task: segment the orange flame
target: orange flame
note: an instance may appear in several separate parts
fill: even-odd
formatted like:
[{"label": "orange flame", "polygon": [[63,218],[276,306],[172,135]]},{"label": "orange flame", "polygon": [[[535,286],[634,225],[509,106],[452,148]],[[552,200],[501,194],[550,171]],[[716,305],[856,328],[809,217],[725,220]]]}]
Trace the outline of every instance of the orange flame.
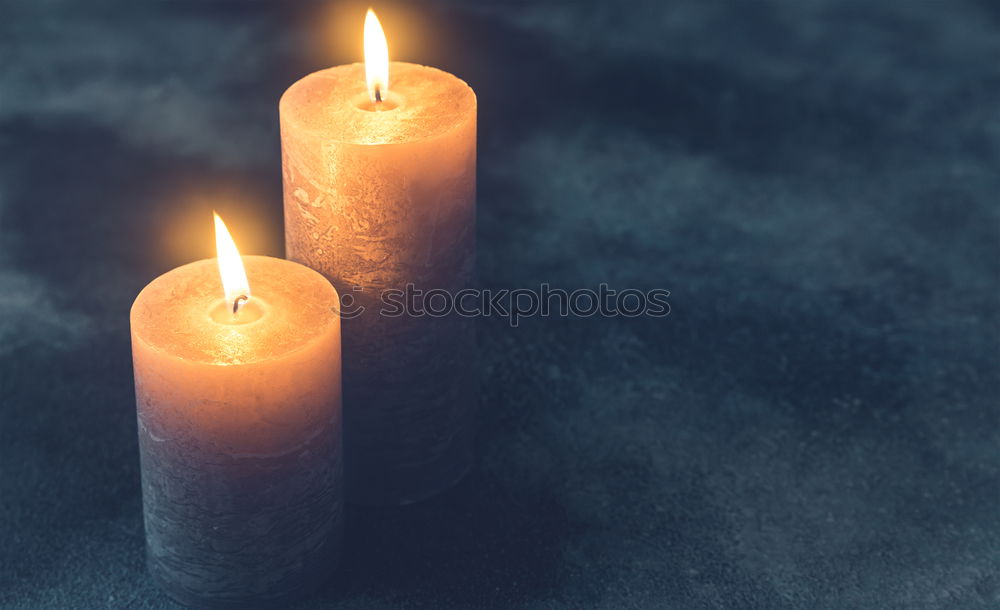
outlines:
[{"label": "orange flame", "polygon": [[214,217],[218,265],[226,302],[232,305],[234,315],[238,312],[250,298],[250,289],[243,262],[238,250],[225,224],[217,213],[213,212]]},{"label": "orange flame", "polygon": [[383,29],[373,10],[369,8],[366,17],[364,27],[364,49],[366,80],[370,98],[373,103],[380,103],[385,97],[388,92],[389,76],[389,63],[387,43]]}]

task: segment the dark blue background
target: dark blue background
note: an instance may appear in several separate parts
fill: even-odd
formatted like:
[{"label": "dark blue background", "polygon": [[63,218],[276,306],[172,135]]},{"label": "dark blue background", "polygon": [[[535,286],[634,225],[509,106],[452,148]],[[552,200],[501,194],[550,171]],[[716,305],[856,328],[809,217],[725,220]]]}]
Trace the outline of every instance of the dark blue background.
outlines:
[{"label": "dark blue background", "polygon": [[[998,310],[1000,291],[1000,5],[990,0],[589,1],[376,3],[395,57],[450,69],[475,87],[480,101],[479,279],[486,287],[668,288],[673,313],[667,318],[528,319],[514,330],[498,317],[480,320],[482,405],[479,465],[458,488],[416,507],[350,510],[345,565],[310,608],[993,608],[1000,604],[1000,361]],[[320,67],[359,59],[364,4],[336,2],[94,2],[2,0],[0,34],[0,601],[7,608],[171,607],[145,576],[127,314],[134,295],[159,272],[212,253],[210,209],[220,209],[245,253],[282,254],[277,98],[293,80]]]}]

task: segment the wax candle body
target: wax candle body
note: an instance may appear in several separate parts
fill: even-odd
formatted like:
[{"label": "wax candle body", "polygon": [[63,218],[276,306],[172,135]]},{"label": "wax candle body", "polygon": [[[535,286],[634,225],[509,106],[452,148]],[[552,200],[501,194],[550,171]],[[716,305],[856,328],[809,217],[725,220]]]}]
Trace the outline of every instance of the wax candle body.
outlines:
[{"label": "wax candle body", "polygon": [[140,293],[131,309],[131,320],[148,566],[155,580],[178,602],[200,606],[241,608],[284,603],[318,586],[332,570],[339,556],[342,524],[342,485],[340,375],[340,335],[337,292],[320,274],[290,261],[249,255],[243,259],[255,294],[237,317],[220,294],[219,272],[214,258],[182,266],[157,278]]},{"label": "wax candle body", "polygon": [[453,484],[470,468],[476,398],[474,321],[454,314],[442,316],[382,315],[386,290],[405,290],[408,283],[418,290],[442,289],[453,295],[471,285],[474,264],[475,216],[476,94],[461,80],[437,69],[394,61],[390,66],[391,88],[379,109],[368,97],[363,63],[314,72],[292,85],[281,98],[280,108],[287,256],[322,272],[363,314],[344,318],[344,350],[351,355],[344,369],[345,437],[348,499],[361,503],[402,503],[418,500]]}]

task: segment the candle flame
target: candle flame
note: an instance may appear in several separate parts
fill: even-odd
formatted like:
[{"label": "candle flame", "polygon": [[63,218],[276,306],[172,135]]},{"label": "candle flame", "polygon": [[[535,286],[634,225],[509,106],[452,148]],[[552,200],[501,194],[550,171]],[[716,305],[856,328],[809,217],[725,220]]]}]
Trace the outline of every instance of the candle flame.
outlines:
[{"label": "candle flame", "polygon": [[373,10],[369,8],[366,17],[364,27],[364,49],[366,80],[370,98],[373,103],[380,103],[385,97],[388,91],[389,75],[389,62],[387,44],[384,32],[380,23]]},{"label": "candle flame", "polygon": [[225,224],[217,213],[213,212],[215,225],[217,260],[226,302],[232,306],[234,315],[238,312],[250,297],[250,290],[243,262],[238,250]]}]

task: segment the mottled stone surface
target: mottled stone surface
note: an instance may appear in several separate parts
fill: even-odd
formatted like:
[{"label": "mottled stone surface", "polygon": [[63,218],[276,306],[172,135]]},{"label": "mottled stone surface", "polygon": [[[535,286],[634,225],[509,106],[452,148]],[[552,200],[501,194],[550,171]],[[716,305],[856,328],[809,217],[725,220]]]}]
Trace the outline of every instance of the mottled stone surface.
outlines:
[{"label": "mottled stone surface", "polygon": [[[479,96],[478,277],[485,286],[662,287],[671,290],[669,318],[526,319],[514,330],[500,318],[479,319],[481,411],[476,467],[458,487],[428,502],[391,509],[348,508],[344,564],[307,608],[677,608],[997,608],[1000,591],[1000,391],[998,342],[1000,155],[1000,8],[992,1],[817,0],[573,2],[472,1],[376,5],[394,56],[444,68],[466,79]],[[211,210],[216,207],[247,252],[283,253],[277,99],[293,80],[317,68],[357,60],[365,5],[319,2],[69,2],[6,0],[0,25],[0,603],[9,608],[173,608],[146,575],[127,315],[130,302],[150,278],[181,263],[212,255]]]}]

